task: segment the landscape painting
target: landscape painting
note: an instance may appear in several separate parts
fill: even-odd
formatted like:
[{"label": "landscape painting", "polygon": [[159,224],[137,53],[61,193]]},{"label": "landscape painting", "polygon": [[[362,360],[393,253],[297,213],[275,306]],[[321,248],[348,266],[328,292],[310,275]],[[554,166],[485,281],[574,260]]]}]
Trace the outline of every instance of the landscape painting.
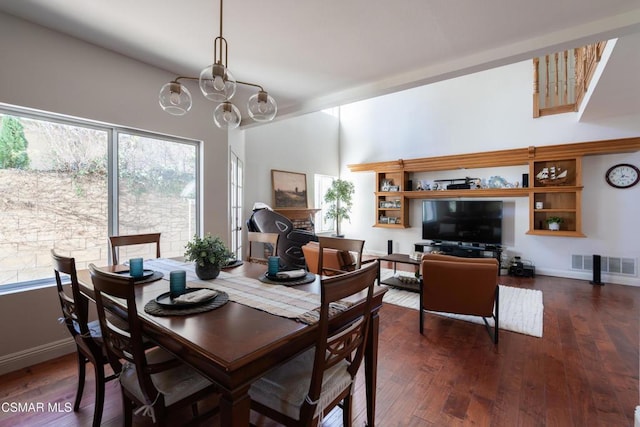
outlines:
[{"label": "landscape painting", "polygon": [[305,173],[299,173],[276,170],[272,170],[273,206],[275,209],[282,208],[307,208],[307,200],[306,177]]}]

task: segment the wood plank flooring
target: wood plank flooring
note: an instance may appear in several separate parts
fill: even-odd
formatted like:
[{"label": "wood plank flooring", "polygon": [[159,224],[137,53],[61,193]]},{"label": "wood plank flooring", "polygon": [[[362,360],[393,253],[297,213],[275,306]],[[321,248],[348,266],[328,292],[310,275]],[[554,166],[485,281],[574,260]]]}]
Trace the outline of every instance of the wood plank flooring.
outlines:
[{"label": "wood plank flooring", "polygon": [[[382,308],[378,372],[377,425],[382,427],[461,426],[632,426],[634,409],[640,403],[639,382],[640,288],[616,285],[594,286],[585,281],[539,276],[534,279],[502,276],[500,281],[505,285],[543,290],[544,307],[544,335],[541,339],[502,330],[498,346],[494,346],[483,326],[426,314],[424,337],[418,333],[418,311],[391,305]],[[0,377],[0,404],[22,402],[73,404],[76,384],[76,355],[69,355]],[[93,415],[93,375],[89,373],[80,412],[12,412],[0,405],[0,426],[89,426]],[[122,422],[120,396],[117,382],[107,384],[103,426],[119,426]],[[355,426],[363,426],[365,421],[364,384],[362,374],[358,378],[354,407]],[[323,427],[342,426],[340,410],[335,410],[324,419]],[[135,417],[135,425],[152,425],[147,418]],[[271,422],[255,417],[251,420],[257,425],[272,426]],[[215,418],[211,424],[220,425]]]}]

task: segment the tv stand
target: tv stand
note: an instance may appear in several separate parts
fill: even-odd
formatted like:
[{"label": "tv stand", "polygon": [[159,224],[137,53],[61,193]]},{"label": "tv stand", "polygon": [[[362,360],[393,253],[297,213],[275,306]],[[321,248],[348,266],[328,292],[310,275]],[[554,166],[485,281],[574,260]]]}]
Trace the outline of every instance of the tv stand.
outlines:
[{"label": "tv stand", "polygon": [[414,243],[414,250],[416,251],[425,253],[428,252],[438,252],[447,255],[470,258],[495,258],[499,264],[499,272],[501,267],[501,260],[502,248],[498,245],[475,245],[463,243],[447,242],[425,242],[423,243]]}]

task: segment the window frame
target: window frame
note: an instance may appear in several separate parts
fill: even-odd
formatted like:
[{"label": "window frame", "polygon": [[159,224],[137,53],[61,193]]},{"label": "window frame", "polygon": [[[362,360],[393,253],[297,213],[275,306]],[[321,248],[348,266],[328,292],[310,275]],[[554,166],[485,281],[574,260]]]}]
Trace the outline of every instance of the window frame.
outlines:
[{"label": "window frame", "polygon": [[[123,134],[133,135],[190,145],[195,148],[195,179],[196,183],[195,218],[195,232],[200,236],[202,228],[202,173],[203,141],[155,132],[111,124],[94,120],[77,117],[2,103],[0,103],[0,114],[42,121],[48,121],[70,126],[83,127],[105,132],[107,136],[107,171],[108,175],[107,190],[107,231],[109,235],[117,234],[118,222],[118,135]],[[52,269],[50,277],[14,283],[0,284],[0,295],[2,295],[41,288],[55,286],[55,277]],[[109,263],[111,261],[111,252],[107,250]],[[105,245],[108,245],[108,236],[105,236]]]}]

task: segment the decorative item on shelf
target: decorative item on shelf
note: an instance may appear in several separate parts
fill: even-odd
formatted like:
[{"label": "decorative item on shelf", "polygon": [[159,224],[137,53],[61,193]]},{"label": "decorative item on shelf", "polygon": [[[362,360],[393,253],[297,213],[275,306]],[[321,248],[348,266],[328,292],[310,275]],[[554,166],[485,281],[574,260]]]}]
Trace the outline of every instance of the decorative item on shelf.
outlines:
[{"label": "decorative item on shelf", "polygon": [[433,189],[445,190],[444,189],[450,190],[469,189],[476,188],[480,182],[480,178],[476,178],[464,177],[466,178],[454,179],[443,179],[434,181],[434,186],[438,187]]},{"label": "decorative item on shelf", "polygon": [[418,191],[428,191],[431,189],[430,186],[429,182],[426,180],[418,180],[417,183],[415,190]]},{"label": "decorative item on shelf", "polygon": [[513,187],[506,180],[505,178],[498,176],[493,176],[491,177],[490,177],[487,184],[489,189],[490,188],[508,188]]},{"label": "decorative item on shelf", "polygon": [[380,191],[381,191],[385,192],[390,191],[390,187],[392,186],[393,182],[393,180],[389,179],[382,179],[380,185],[381,186]]},{"label": "decorative item on shelf", "polygon": [[568,175],[568,171],[559,167],[553,166],[545,167],[536,174],[536,180],[543,184],[553,184],[555,185],[564,183],[567,179]]},{"label": "decorative item on shelf", "polygon": [[396,192],[400,191],[400,187],[395,185],[391,185],[390,187],[389,185],[389,189],[388,191],[392,192]]},{"label": "decorative item on shelf", "polygon": [[543,209],[544,207],[544,203],[541,201],[536,201],[535,204],[535,209]]},{"label": "decorative item on shelf", "polygon": [[560,224],[565,221],[564,220],[563,218],[555,216],[551,216],[546,219],[546,222],[549,230],[556,231],[560,230]]},{"label": "decorative item on shelf", "polygon": [[277,106],[275,101],[260,85],[236,80],[228,69],[228,55],[227,40],[222,36],[223,20],[223,0],[220,0],[220,12],[219,21],[220,35],[214,39],[214,63],[203,69],[198,77],[179,76],[162,87],[159,94],[159,103],[163,110],[170,114],[178,116],[185,115],[192,107],[192,98],[190,92],[179,80],[197,80],[201,91],[206,98],[220,104],[214,109],[213,118],[216,126],[222,129],[233,129],[239,126],[242,118],[239,109],[230,102],[236,91],[237,84],[253,87],[259,90],[248,99],[247,106],[248,114],[256,122],[267,122],[273,120],[277,112]]},{"label": "decorative item on shelf", "polygon": [[185,246],[186,251],[184,255],[186,260],[195,262],[195,271],[197,276],[202,280],[208,280],[215,279],[223,266],[227,265],[230,259],[234,258],[234,254],[228,249],[220,237],[217,236],[213,237],[209,232],[202,238],[196,235]]},{"label": "decorative item on shelf", "polygon": [[342,220],[351,220],[349,215],[352,208],[352,197],[355,191],[355,188],[353,183],[349,181],[338,179],[332,181],[331,186],[324,195],[324,200],[328,205],[325,216],[326,220],[335,220],[336,228],[336,236],[341,237],[341,229],[340,227]]}]

